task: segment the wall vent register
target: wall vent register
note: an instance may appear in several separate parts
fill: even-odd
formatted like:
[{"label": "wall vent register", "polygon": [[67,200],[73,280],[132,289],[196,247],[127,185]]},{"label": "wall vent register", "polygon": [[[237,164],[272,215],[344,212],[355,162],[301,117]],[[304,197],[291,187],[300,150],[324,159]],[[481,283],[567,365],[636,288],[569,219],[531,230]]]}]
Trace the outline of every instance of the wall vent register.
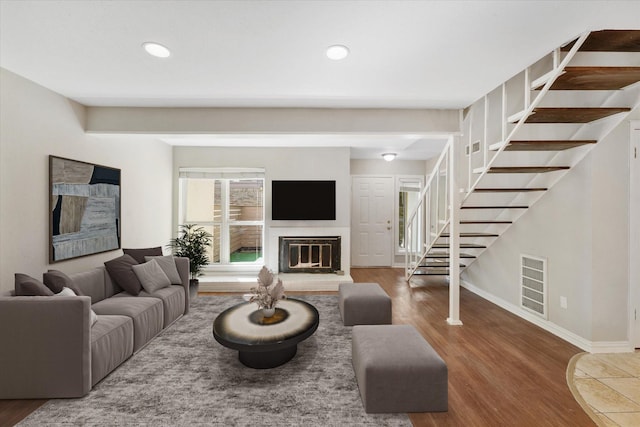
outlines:
[{"label": "wall vent register", "polygon": [[525,255],[521,255],[521,306],[527,310],[532,312],[546,319],[547,317],[547,286],[546,259]]}]

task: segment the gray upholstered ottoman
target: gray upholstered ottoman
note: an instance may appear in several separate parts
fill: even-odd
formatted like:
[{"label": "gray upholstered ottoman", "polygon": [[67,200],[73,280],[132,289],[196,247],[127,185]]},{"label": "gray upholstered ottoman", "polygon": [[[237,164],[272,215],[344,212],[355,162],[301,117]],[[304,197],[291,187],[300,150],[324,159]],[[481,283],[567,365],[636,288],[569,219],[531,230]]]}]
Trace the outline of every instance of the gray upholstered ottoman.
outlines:
[{"label": "gray upholstered ottoman", "polygon": [[345,326],[362,325],[387,324],[391,324],[392,318],[391,299],[381,287],[376,283],[341,283],[339,286],[339,310]]},{"label": "gray upholstered ottoman", "polygon": [[445,363],[436,352],[412,325],[361,325],[353,327],[352,340],[352,361],[364,408],[367,413],[418,412],[440,412],[448,410],[448,371]]}]

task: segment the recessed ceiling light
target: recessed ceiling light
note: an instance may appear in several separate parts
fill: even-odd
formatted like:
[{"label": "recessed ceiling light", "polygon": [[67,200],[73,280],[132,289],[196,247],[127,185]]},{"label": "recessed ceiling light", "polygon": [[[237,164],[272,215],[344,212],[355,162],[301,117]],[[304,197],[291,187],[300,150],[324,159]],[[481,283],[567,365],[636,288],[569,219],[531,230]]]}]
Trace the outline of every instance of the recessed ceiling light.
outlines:
[{"label": "recessed ceiling light", "polygon": [[142,44],[142,45],[146,52],[151,55],[156,57],[163,58],[168,58],[171,54],[170,50],[166,47],[160,44],[153,42],[146,42]]},{"label": "recessed ceiling light", "polygon": [[346,46],[342,45],[332,45],[327,48],[326,53],[327,57],[333,60],[340,60],[346,58],[349,54],[349,50]]},{"label": "recessed ceiling light", "polygon": [[395,159],[396,155],[396,153],[383,153],[382,156],[384,160],[389,162]]}]

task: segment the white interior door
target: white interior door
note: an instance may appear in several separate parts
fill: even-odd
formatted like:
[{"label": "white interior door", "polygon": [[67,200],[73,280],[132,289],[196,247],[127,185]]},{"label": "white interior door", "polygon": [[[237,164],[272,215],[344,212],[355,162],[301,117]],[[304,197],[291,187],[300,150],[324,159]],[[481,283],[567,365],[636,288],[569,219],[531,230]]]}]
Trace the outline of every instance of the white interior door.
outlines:
[{"label": "white interior door", "polygon": [[636,348],[640,348],[640,121],[632,121],[631,126],[630,167],[630,243],[629,251],[630,279],[630,297],[631,321],[632,343]]},{"label": "white interior door", "polygon": [[394,196],[393,189],[394,183],[392,177],[352,177],[352,193],[351,258],[353,266],[367,267],[372,266],[392,266],[394,226]]}]

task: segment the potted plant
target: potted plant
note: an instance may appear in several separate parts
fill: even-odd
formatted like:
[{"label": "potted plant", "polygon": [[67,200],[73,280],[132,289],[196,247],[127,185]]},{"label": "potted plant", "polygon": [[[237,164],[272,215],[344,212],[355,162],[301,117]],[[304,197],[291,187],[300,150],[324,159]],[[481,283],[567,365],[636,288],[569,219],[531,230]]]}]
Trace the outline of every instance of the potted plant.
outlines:
[{"label": "potted plant", "polygon": [[180,228],[179,234],[177,238],[171,240],[167,247],[172,249],[174,256],[183,257],[187,257],[190,262],[190,293],[194,296],[197,294],[198,278],[202,273],[203,267],[209,263],[209,258],[207,254],[207,248],[211,246],[213,236],[202,227],[197,227],[196,224],[182,224]]}]

